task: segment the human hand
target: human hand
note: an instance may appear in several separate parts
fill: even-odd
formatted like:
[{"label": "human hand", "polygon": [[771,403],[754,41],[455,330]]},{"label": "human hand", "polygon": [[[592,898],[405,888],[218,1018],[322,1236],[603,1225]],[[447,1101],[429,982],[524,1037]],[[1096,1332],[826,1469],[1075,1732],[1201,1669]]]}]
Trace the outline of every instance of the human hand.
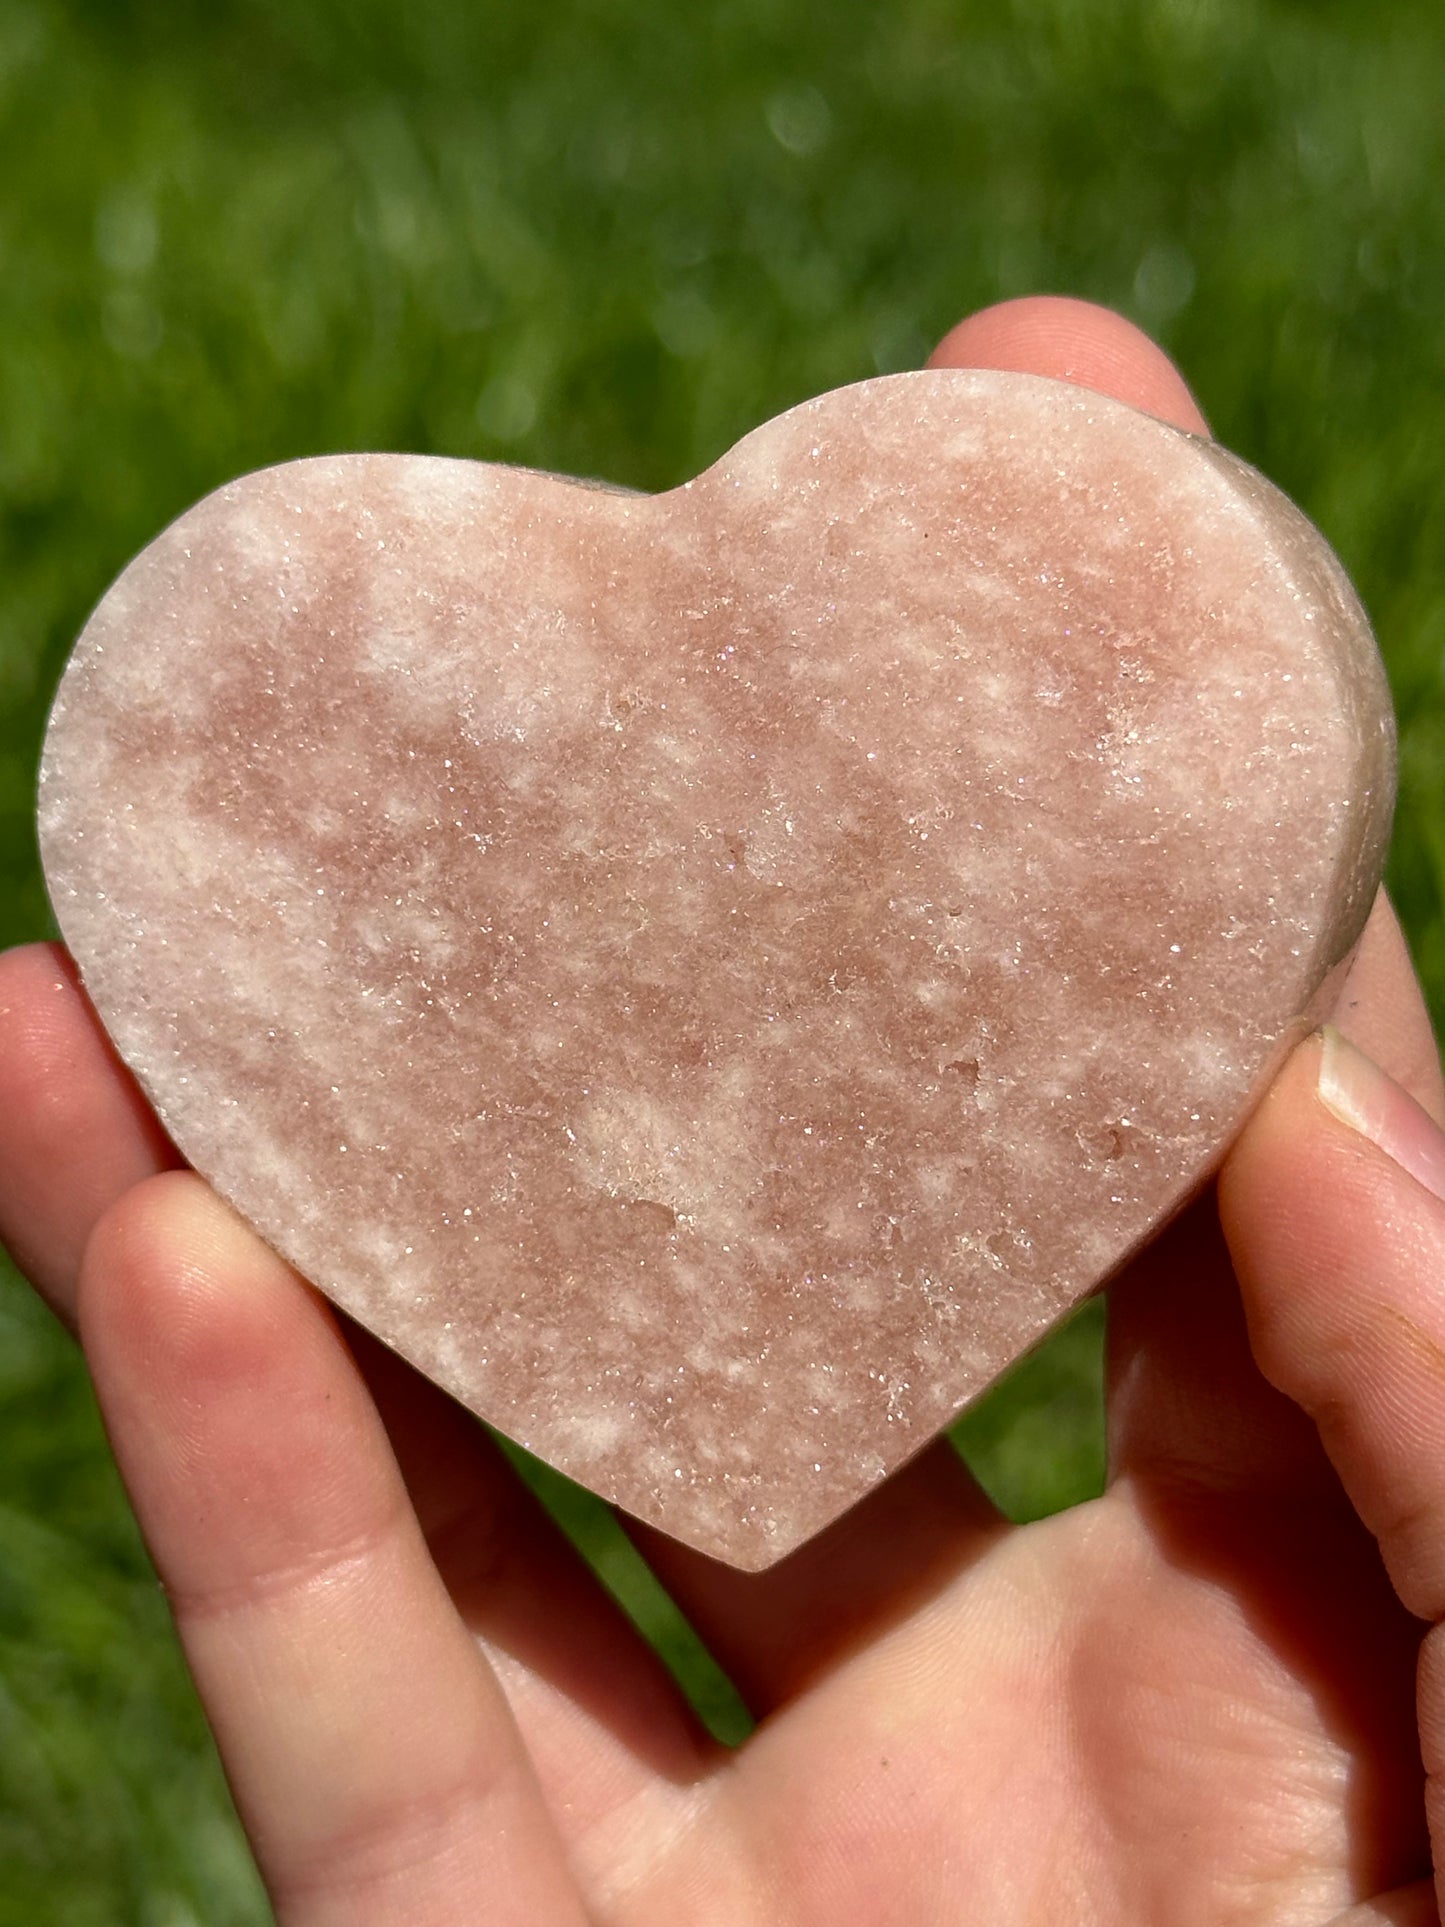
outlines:
[{"label": "human hand", "polygon": [[[287,1927],[475,1927],[888,1927],[1194,1927],[1436,1923],[1426,1785],[1416,1725],[1416,1670],[1426,1765],[1438,1766],[1445,1726],[1445,1663],[1432,1625],[1445,1614],[1445,1147],[1432,1118],[1445,1112],[1433,1039],[1399,934],[1382,900],[1350,977],[1338,1021],[1399,1084],[1332,1044],[1325,1102],[1320,1039],[1299,1047],[1228,1160],[1219,1184],[1116,1282],[1110,1297],[1110,1488],[1101,1500],[1024,1529],[1006,1527],[942,1441],[801,1552],[761,1576],[731,1572],[639,1526],[636,1539],[763,1722],[735,1755],[709,1743],[656,1663],[470,1417],[328,1309],[178,1162],[102,1035],[61,953],[38,945],[0,957],[0,1231],[24,1269],[82,1335],[115,1449],[170,1600],[262,1872]],[[989,310],[953,331],[934,361],[1062,374],[1203,430],[1179,375],[1127,324],[1082,304],[1038,301]]]}]

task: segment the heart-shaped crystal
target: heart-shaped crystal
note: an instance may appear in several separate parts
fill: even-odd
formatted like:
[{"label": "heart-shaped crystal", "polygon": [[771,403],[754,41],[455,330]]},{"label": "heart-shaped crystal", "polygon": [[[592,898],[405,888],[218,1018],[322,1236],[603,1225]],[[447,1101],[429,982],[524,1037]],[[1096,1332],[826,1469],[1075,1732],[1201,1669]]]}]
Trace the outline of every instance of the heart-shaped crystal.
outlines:
[{"label": "heart-shaped crystal", "polygon": [[57,697],[42,768],[42,850],[56,913],[102,1019],[183,1153],[308,1279],[502,1431],[647,1521],[738,1566],[772,1563],[900,1465],[1198,1188],[1356,939],[1380,872],[1392,793],[1393,732],[1382,670],[1362,612],[1318,533],[1257,473],[1213,446],[1082,389],[1028,377],[948,371],[887,378],[826,395],[767,424],[687,487],[647,499],[502,467],[399,455],[323,458],[256,474],[202,501],[131,564],[85,629]]}]

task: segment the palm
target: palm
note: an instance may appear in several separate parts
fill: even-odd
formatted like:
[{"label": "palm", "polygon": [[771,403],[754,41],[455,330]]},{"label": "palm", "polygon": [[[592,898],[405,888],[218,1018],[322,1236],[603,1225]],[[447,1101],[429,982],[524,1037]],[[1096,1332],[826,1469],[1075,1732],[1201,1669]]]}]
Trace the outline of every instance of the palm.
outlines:
[{"label": "palm", "polygon": [[[1301,1574],[1253,1549],[1220,1545],[1208,1520],[1150,1518],[1147,1505],[1123,1493],[1009,1537],[954,1588],[934,1618],[859,1658],[761,1735],[720,1804],[725,1825],[692,1843],[696,1858],[728,1849],[771,1869],[777,1884],[751,1913],[720,1908],[715,1918],[777,1923],[1107,1922],[1150,1927],[1169,1921],[1328,1922],[1352,1900],[1393,1887],[1421,1865],[1418,1768],[1410,1785],[1416,1638],[1389,1598],[1335,1600],[1312,1626]],[[648,1923],[689,1917],[672,1906],[667,1872],[626,1917]]]},{"label": "palm", "polygon": [[[642,1661],[619,1665],[616,1629],[599,1613],[591,1671],[575,1677],[579,1624],[569,1613],[554,1653],[533,1619],[523,1642],[497,1600],[495,1568],[473,1602],[464,1571],[454,1589],[497,1662],[594,1919],[649,1927],[683,1921],[743,1927],[980,1921],[1327,1923],[1358,1899],[1401,1885],[1428,1866],[1414,1730],[1414,1667],[1420,1629],[1399,1604],[1308,1423],[1254,1371],[1211,1217],[1202,1207],[1118,1287],[1117,1477],[1104,1499],[1028,1528],[1010,1529],[989,1518],[961,1480],[955,1531],[942,1533],[930,1511],[921,1570],[910,1573],[887,1542],[869,1547],[855,1525],[839,1549],[814,1551],[815,1576],[738,1579],[651,1542],[767,1717],[740,1754],[720,1757],[698,1739]],[[750,1592],[797,1600],[799,1585],[815,1610],[759,1647],[747,1634]],[[893,1572],[862,1605],[832,1597],[824,1575],[860,1577],[893,1557]],[[873,1524],[886,1534],[900,1499],[882,1495]],[[944,1487],[954,1476],[937,1460],[914,1476]],[[1172,1363],[1188,1355],[1187,1391]]]}]

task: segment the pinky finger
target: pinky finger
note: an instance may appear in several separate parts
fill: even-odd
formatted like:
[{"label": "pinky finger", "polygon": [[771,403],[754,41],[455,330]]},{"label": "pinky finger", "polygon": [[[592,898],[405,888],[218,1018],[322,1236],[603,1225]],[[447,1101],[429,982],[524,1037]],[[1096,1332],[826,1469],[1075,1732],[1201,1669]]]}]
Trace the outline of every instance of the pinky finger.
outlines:
[{"label": "pinky finger", "polygon": [[286,1927],[418,1927],[483,1918],[499,1927],[580,1926],[584,1913],[505,1698],[432,1567],[377,1415],[333,1321],[314,1295],[191,1174],[167,1174],[131,1190],[97,1227],[81,1275],[81,1327],[111,1439],[162,1579],[265,1881]]}]

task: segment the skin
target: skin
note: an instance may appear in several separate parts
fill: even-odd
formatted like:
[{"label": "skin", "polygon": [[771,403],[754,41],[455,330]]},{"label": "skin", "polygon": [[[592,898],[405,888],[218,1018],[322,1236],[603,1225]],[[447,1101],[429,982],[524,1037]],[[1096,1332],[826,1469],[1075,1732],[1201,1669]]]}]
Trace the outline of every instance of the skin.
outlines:
[{"label": "skin", "polygon": [[[285,1927],[572,1927],[935,1927],[939,1925],[1213,1927],[1438,1923],[1431,1848],[1445,1821],[1435,1770],[1445,1746],[1445,1437],[1445,1203],[1410,1171],[1445,1174],[1438,1056],[1402,939],[1380,900],[1336,1019],[1360,1046],[1393,1153],[1341,1120],[1317,1095],[1321,1041],[1300,1045],[1228,1159],[1218,1185],[1111,1289],[1110,1488],[1100,1500],[1026,1529],[1004,1526],[946,1446],[935,1447],[807,1549],[760,1577],[736,1574],[638,1529],[638,1541],[762,1718],[748,1746],[725,1755],[701,1735],[672,1687],[470,1419],[338,1318],[180,1164],[104,1039],[61,951],[34,945],[0,957],[0,1233],[39,1290],[80,1331],[118,1460],[164,1583],[261,1869]],[[1173,365],[1127,322],[1081,303],[1039,298],[975,314],[941,343],[934,364],[1026,369],[1091,385],[1202,432],[1199,412]]]}]

